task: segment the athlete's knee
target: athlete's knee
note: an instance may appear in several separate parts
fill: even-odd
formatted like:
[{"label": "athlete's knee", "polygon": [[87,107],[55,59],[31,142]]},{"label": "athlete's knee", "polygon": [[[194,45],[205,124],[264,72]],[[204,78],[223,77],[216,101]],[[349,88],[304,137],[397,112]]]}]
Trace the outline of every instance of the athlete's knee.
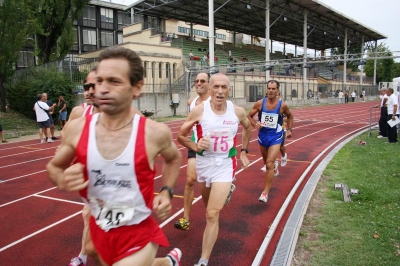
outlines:
[{"label": "athlete's knee", "polygon": [[209,209],[209,207],[206,211],[206,218],[208,222],[214,222],[218,221],[220,212],[222,208],[222,207],[220,208],[215,208]]},{"label": "athlete's knee", "polygon": [[274,169],[274,166],[275,160],[267,160],[266,164],[266,168],[269,169]]},{"label": "athlete's knee", "polygon": [[197,176],[195,175],[187,175],[186,182],[186,186],[193,187],[194,187],[195,184],[197,180]]},{"label": "athlete's knee", "polygon": [[84,221],[88,221],[90,217],[91,214],[90,209],[86,204],[83,208],[82,212],[82,216],[84,220]]}]

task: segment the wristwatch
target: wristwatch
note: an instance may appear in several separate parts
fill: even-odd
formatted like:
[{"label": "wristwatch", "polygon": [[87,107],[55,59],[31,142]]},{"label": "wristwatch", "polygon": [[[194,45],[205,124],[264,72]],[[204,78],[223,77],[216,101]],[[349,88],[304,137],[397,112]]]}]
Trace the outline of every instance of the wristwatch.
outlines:
[{"label": "wristwatch", "polygon": [[248,153],[248,149],[247,148],[243,148],[242,147],[241,152],[245,151],[247,155]]},{"label": "wristwatch", "polygon": [[289,129],[292,133],[292,128],[288,128],[288,131]]},{"label": "wristwatch", "polygon": [[165,186],[161,188],[159,192],[160,193],[164,190],[168,190],[170,198],[171,199],[172,199],[174,194],[174,190],[170,187],[169,186]]}]

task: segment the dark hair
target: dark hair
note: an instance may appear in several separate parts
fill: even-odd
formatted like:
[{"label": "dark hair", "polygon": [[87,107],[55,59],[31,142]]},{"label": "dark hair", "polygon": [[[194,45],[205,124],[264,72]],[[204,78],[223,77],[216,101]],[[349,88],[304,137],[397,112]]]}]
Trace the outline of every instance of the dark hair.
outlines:
[{"label": "dark hair", "polygon": [[106,49],[100,53],[99,58],[99,63],[103,60],[110,59],[118,59],[118,58],[127,60],[129,66],[128,75],[132,86],[136,85],[139,81],[143,80],[143,72],[144,74],[143,68],[142,61],[138,55],[132,50],[123,47],[117,46],[113,46]]},{"label": "dark hair", "polygon": [[269,83],[276,83],[277,85],[277,87],[279,90],[280,84],[277,80],[269,80],[267,83],[267,87]]},{"label": "dark hair", "polygon": [[41,100],[42,96],[42,94],[37,94],[37,95],[36,99],[37,97],[37,101]]},{"label": "dark hair", "polygon": [[84,80],[84,82],[82,83],[86,84],[87,82],[87,76],[92,72],[96,72],[97,70],[97,65],[93,67],[88,74]]}]

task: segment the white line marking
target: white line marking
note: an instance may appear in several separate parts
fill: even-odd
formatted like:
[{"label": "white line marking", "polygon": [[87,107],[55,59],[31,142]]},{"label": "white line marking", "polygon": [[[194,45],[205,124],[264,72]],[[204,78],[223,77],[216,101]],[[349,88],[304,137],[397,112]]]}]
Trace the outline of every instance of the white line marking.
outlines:
[{"label": "white line marking", "polygon": [[65,202],[75,204],[82,205],[82,206],[86,204],[82,203],[83,202],[78,202],[67,200],[51,197],[50,197],[36,194],[32,196],[37,197],[38,197],[52,200],[57,201]]},{"label": "white line marking", "polygon": [[10,181],[15,180],[20,178],[29,176],[44,172],[47,170],[43,170],[41,171],[40,171],[32,173],[17,177],[9,179],[4,180],[1,182],[0,183],[0,184]]},{"label": "white line marking", "polygon": [[54,189],[58,187],[54,187],[47,189],[27,196],[26,196],[10,202],[0,205],[0,208],[13,203],[29,198],[38,194],[46,192]]},{"label": "white line marking", "polygon": [[76,216],[82,213],[82,211],[80,211],[67,217],[57,222],[50,225],[35,232],[20,239],[8,245],[1,248],[0,247],[0,252],[1,252],[19,243],[36,235],[53,227]]},{"label": "white line marking", "polygon": [[55,156],[49,156],[47,157],[43,157],[41,158],[28,161],[20,162],[21,163],[10,164],[5,166],[1,166],[0,168],[5,168],[13,166],[27,163],[31,162],[40,161],[38,160],[48,159],[53,157]]}]

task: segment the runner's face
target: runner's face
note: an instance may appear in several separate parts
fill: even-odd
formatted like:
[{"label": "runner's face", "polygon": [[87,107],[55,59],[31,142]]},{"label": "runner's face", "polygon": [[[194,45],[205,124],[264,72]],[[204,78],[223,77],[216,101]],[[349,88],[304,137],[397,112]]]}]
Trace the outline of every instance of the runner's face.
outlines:
[{"label": "runner's face", "polygon": [[225,103],[229,96],[230,90],[231,92],[230,83],[228,77],[224,75],[216,75],[211,78],[210,83],[210,88],[212,100],[215,103]]},{"label": "runner's face", "polygon": [[277,98],[279,90],[277,87],[277,84],[274,82],[270,82],[269,84],[268,82],[267,95],[269,99],[273,99]]},{"label": "runner's face", "polygon": [[95,97],[101,112],[104,112],[110,115],[120,113],[130,108],[131,103],[134,97],[138,97],[140,94],[140,90],[142,85],[142,81],[138,82],[135,86],[132,86],[128,75],[129,65],[127,60],[118,58],[119,59],[106,59],[100,62],[97,71],[97,77]]},{"label": "runner's face", "polygon": [[[94,103],[95,99],[95,86],[91,86],[88,91],[84,91],[84,93],[85,99],[88,104],[90,104]],[[93,71],[89,73],[86,79],[86,83],[84,84],[90,84],[88,83],[95,84],[96,84],[96,73],[97,72]],[[94,105],[96,105],[95,103]]]},{"label": "runner's face", "polygon": [[208,75],[204,73],[201,73],[196,76],[196,80],[194,82],[195,88],[198,95],[203,95],[208,93],[209,91],[209,82]]}]

